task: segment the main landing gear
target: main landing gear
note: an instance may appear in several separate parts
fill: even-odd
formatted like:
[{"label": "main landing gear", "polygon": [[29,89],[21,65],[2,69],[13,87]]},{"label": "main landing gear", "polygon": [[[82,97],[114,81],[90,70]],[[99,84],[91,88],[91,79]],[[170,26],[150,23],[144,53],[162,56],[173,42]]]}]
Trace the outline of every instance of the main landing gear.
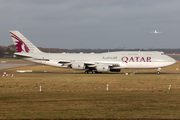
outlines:
[{"label": "main landing gear", "polygon": [[94,70],[86,70],[85,73],[88,74],[95,74],[97,72]]},{"label": "main landing gear", "polygon": [[84,72],[87,74],[93,74],[102,73],[100,72],[96,72],[98,71],[91,69],[89,69]]}]

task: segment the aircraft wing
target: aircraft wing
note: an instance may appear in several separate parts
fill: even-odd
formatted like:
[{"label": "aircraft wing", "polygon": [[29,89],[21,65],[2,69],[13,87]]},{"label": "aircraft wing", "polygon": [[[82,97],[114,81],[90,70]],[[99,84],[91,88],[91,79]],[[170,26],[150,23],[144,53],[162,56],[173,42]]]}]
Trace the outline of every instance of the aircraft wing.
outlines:
[{"label": "aircraft wing", "polygon": [[103,65],[108,66],[113,68],[114,67],[119,67],[120,66],[119,63],[103,62],[84,62],[85,65],[92,68],[95,67],[100,66],[98,65]]},{"label": "aircraft wing", "polygon": [[90,67],[88,66],[95,67],[95,62],[90,62],[78,61],[74,62],[73,60],[58,60],[58,63],[65,65],[71,65],[75,63],[80,63],[85,64],[83,65]]},{"label": "aircraft wing", "polygon": [[69,60],[58,60],[58,63],[64,64],[67,63],[71,63],[73,61]]},{"label": "aircraft wing", "polygon": [[[100,65],[108,66],[112,68],[115,67],[119,67],[120,66],[119,63],[104,62],[98,61],[99,62],[94,61],[90,62],[92,61],[80,61],[66,60],[58,60],[58,63],[63,64],[63,66],[73,66],[73,64],[76,64],[83,65],[89,68],[94,68]],[[54,61],[53,59],[52,61]]]}]

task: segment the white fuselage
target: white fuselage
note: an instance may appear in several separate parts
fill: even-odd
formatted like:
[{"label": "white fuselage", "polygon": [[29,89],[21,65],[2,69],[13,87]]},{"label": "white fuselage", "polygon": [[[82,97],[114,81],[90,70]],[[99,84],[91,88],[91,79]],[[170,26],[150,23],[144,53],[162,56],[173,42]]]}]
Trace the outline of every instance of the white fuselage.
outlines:
[{"label": "white fuselage", "polygon": [[[53,66],[58,67],[67,67],[65,63],[69,63],[82,62],[86,64],[96,64],[94,65],[101,64],[110,64],[117,65],[117,67],[113,67],[114,69],[125,68],[159,68],[168,66],[174,64],[176,61],[172,58],[166,55],[162,52],[150,51],[125,51],[119,51],[121,52],[117,52],[97,53],[52,53],[26,53],[32,58],[25,58],[25,60],[29,60],[30,61],[39,63]],[[18,53],[15,54],[18,55]]]}]

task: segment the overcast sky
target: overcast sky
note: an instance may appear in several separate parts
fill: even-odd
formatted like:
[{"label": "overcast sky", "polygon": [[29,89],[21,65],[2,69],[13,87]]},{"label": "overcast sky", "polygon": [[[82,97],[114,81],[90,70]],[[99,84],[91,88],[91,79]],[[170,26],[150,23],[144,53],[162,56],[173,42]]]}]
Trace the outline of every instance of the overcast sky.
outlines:
[{"label": "overcast sky", "polygon": [[[9,30],[17,30],[19,31],[34,44],[39,47],[52,48],[65,48],[69,49],[80,48],[90,48],[94,49],[101,48],[123,48],[127,49],[132,48],[144,49],[153,48],[180,48],[180,0],[0,0],[0,46],[7,46],[13,44],[12,40],[9,33]],[[152,34],[150,32],[156,30],[164,33],[159,34]]]}]

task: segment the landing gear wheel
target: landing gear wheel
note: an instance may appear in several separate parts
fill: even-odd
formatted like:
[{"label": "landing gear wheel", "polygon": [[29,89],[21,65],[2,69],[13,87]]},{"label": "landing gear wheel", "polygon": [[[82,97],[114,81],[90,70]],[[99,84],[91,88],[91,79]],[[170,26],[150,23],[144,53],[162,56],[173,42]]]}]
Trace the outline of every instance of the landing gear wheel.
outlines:
[{"label": "landing gear wheel", "polygon": [[88,74],[94,74],[98,73],[94,70],[93,70],[89,69],[91,70],[86,70],[85,73]]},{"label": "landing gear wheel", "polygon": [[157,73],[159,76],[161,68],[158,68],[157,72],[158,71]]},{"label": "landing gear wheel", "polygon": [[94,75],[96,73],[93,69],[92,72]]},{"label": "landing gear wheel", "polygon": [[86,70],[85,73],[88,74],[92,74],[94,72],[90,70]]}]

